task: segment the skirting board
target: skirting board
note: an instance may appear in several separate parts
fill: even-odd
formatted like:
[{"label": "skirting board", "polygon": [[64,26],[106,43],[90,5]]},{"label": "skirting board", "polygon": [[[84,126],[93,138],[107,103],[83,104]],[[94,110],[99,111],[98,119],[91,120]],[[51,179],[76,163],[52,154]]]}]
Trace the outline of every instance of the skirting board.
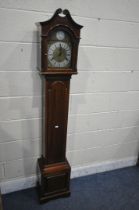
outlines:
[{"label": "skirting board", "polygon": [[[71,178],[79,177],[94,174],[109,171],[116,169],[132,166],[135,166],[137,162],[137,157],[132,157],[128,158],[119,160],[111,161],[107,161],[99,163],[93,164],[72,168],[71,174]],[[29,188],[34,187],[36,184],[36,175],[28,177],[14,179],[7,181],[1,183],[0,186],[2,194],[4,194],[12,192]]]}]

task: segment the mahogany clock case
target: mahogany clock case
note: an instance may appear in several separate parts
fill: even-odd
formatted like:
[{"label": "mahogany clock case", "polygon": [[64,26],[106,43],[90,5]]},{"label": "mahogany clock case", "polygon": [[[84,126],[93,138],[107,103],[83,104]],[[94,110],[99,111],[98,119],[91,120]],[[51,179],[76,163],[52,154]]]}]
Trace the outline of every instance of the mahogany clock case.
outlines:
[{"label": "mahogany clock case", "polygon": [[[43,96],[43,127],[42,136],[43,140],[42,147],[42,156],[38,160],[38,181],[37,185],[39,197],[41,203],[45,202],[51,199],[57,198],[62,196],[66,196],[70,195],[70,176],[71,168],[66,158],[66,147],[67,127],[68,115],[69,95],[69,91],[71,75],[77,73],[77,58],[78,46],[80,38],[80,30],[82,27],[73,21],[68,10],[63,11],[64,16],[60,16],[63,10],[58,9],[50,20],[40,23],[41,31],[41,68],[40,72],[42,76]],[[70,68],[59,68],[55,67],[49,68],[48,65],[48,44],[50,40],[51,35],[49,35],[57,30],[62,30],[69,34],[72,44],[71,59],[71,63]]]}]

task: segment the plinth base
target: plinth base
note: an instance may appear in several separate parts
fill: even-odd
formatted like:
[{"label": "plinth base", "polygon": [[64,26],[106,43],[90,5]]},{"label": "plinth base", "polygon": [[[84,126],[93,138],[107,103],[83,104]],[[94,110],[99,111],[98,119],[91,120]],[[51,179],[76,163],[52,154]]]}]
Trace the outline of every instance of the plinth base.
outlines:
[{"label": "plinth base", "polygon": [[69,191],[70,183],[70,173],[71,169],[69,164],[67,160],[64,162],[57,163],[53,164],[45,164],[45,162],[43,158],[39,158],[38,161],[39,176],[38,177],[37,187],[39,198],[40,203],[43,203],[56,198],[68,196],[70,195],[70,189]]}]

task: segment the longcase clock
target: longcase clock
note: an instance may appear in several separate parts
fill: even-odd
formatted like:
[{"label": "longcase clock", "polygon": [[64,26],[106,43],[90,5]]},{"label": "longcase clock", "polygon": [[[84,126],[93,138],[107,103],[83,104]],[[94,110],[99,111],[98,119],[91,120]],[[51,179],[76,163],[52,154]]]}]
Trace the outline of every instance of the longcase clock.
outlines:
[{"label": "longcase clock", "polygon": [[39,177],[38,182],[38,189],[40,202],[45,202],[51,199],[63,196],[67,196],[70,195],[70,173],[71,169],[69,164],[66,158],[66,147],[67,125],[68,115],[69,93],[70,80],[72,74],[77,74],[77,63],[78,47],[80,39],[80,30],[82,26],[76,23],[72,18],[68,10],[58,9],[50,20],[44,22],[40,22],[39,25],[41,36],[41,65],[40,72],[42,76],[43,80],[43,133],[42,156],[38,160]]}]

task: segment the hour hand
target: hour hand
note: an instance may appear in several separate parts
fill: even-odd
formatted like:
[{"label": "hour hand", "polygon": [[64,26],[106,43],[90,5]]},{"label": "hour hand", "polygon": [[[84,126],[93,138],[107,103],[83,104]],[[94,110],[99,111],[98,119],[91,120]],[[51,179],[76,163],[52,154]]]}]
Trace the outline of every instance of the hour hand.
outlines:
[{"label": "hour hand", "polygon": [[59,55],[61,55],[62,51],[61,42],[59,45]]}]

